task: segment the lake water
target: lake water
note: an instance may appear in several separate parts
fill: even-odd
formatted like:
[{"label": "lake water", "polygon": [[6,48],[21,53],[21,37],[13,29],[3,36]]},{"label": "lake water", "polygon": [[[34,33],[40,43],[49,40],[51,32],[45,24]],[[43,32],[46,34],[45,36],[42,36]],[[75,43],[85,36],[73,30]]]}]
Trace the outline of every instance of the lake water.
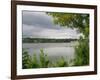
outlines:
[{"label": "lake water", "polygon": [[43,49],[45,54],[47,54],[50,60],[57,60],[58,57],[59,59],[62,55],[65,59],[69,60],[74,59],[75,52],[74,47],[78,44],[75,40],[74,42],[62,43],[23,43],[23,48],[28,51],[29,55],[33,56],[32,55],[34,54],[39,55],[40,53],[40,49]]}]

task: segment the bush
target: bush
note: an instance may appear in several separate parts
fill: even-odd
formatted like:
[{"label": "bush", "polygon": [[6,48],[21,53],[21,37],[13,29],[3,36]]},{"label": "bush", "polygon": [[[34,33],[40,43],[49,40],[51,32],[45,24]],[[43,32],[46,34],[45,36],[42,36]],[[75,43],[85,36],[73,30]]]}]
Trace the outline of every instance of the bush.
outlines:
[{"label": "bush", "polygon": [[82,39],[82,37],[79,41],[79,45],[75,47],[75,61],[74,65],[77,66],[89,65],[89,40],[87,39]]},{"label": "bush", "polygon": [[54,67],[63,67],[68,66],[68,62],[66,61],[65,60],[62,56],[61,59],[60,57],[58,61],[57,59],[57,61],[54,65]]},{"label": "bush", "polygon": [[23,64],[22,68],[24,69],[29,68],[31,68],[31,63],[30,65],[31,61],[31,57],[29,56],[27,51],[23,51],[22,56],[22,66]]},{"label": "bush", "polygon": [[[23,68],[22,66],[23,69],[34,68],[42,68],[55,67],[63,67],[68,66],[68,62],[66,61],[65,60],[63,57],[59,58],[57,61],[53,62],[49,60],[48,56],[44,53],[43,49],[40,50],[40,55],[38,56],[35,54],[31,57],[32,56],[29,56],[27,51],[23,51],[23,55],[22,59],[23,57],[22,61],[23,59],[22,64]],[[39,59],[36,58],[38,57]]]},{"label": "bush", "polygon": [[43,49],[41,49],[40,52],[41,52],[40,55],[40,67],[45,68],[47,68],[49,63],[49,60],[47,55],[45,54],[44,53]]},{"label": "bush", "polygon": [[30,65],[31,63],[31,68],[38,68],[39,66],[36,54],[34,54],[32,58],[31,56],[31,62]]}]

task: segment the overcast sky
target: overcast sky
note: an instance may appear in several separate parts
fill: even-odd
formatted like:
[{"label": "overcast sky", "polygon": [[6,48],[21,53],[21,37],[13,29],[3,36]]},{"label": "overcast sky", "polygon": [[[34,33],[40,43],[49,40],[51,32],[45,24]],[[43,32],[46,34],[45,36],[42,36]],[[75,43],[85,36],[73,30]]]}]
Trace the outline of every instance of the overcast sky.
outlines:
[{"label": "overcast sky", "polygon": [[22,17],[23,32],[23,37],[27,37],[40,38],[55,38],[59,39],[70,38],[78,38],[79,36],[79,35],[76,30],[76,29],[67,28],[67,25],[66,27],[62,27],[58,25],[55,25],[53,22],[53,18],[52,17],[47,15],[45,12],[41,12],[27,11],[23,11],[22,15],[23,19]]}]

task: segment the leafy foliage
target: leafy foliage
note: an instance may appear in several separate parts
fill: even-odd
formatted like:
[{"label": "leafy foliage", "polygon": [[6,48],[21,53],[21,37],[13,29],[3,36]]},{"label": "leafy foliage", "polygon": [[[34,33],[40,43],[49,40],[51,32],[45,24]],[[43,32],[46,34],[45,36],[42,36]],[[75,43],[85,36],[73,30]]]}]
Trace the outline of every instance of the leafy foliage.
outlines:
[{"label": "leafy foliage", "polygon": [[32,57],[28,55],[28,53],[26,51],[24,52],[23,53],[24,58],[23,56],[23,63],[22,61],[23,65],[22,63],[23,69],[36,68],[42,68],[55,67],[63,67],[68,66],[68,62],[63,59],[65,58],[62,57],[60,58],[55,62],[50,61],[48,57],[44,52],[42,48],[40,51],[39,59],[38,61],[37,57],[35,53]]},{"label": "leafy foliage", "polygon": [[71,13],[60,13],[56,12],[52,13],[51,12],[47,12],[48,15],[52,16],[53,20],[53,21],[56,25],[60,25],[62,27],[76,28],[78,31],[84,35],[84,38],[80,36],[80,38],[78,42],[79,42],[79,46],[78,44],[75,48],[75,58],[74,65],[78,66],[87,65],[89,64],[89,14],[85,14]]},{"label": "leafy foliage", "polygon": [[65,60],[62,56],[54,65],[56,67],[61,67],[68,66],[68,62],[66,61]]},{"label": "leafy foliage", "polygon": [[41,49],[40,52],[41,52],[40,57],[40,67],[46,68],[47,66],[48,68],[49,60],[46,54],[45,55],[43,49]]},{"label": "leafy foliage", "polygon": [[88,65],[89,63],[89,44],[87,39],[84,40],[82,39],[79,40],[79,45],[75,47],[75,61],[74,65],[77,66]]},{"label": "leafy foliage", "polygon": [[52,16],[53,20],[54,23],[63,27],[67,27],[66,26],[70,28],[77,28],[79,32],[83,33],[85,36],[88,36],[89,32],[89,14],[85,14],[71,13],[60,13],[56,12],[50,13],[52,12],[47,12],[48,15]]},{"label": "leafy foliage", "polygon": [[22,63],[23,67],[22,65],[23,69],[24,69],[28,67],[29,68],[31,68],[30,62],[31,64],[31,58],[28,54],[28,52],[24,51],[23,50],[22,57]]},{"label": "leafy foliage", "polygon": [[35,68],[39,67],[39,64],[36,62],[38,62],[36,54],[34,54],[32,59],[32,57],[31,56],[31,61],[30,65],[31,63],[31,68]]}]

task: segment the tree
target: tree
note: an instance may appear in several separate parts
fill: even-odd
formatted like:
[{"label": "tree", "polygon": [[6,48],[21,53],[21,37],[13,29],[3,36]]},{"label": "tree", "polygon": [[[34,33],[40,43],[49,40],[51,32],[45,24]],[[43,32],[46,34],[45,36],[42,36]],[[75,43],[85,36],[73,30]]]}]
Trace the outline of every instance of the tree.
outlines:
[{"label": "tree", "polygon": [[53,21],[56,25],[60,25],[62,27],[77,28],[78,32],[82,33],[84,36],[84,40],[82,36],[80,36],[79,43],[79,45],[75,47],[75,56],[74,65],[77,66],[88,65],[89,63],[89,14],[85,14],[71,13],[62,13],[52,12],[54,13],[47,12],[48,15],[52,16],[53,20]]},{"label": "tree", "polygon": [[67,27],[65,26],[72,28],[77,28],[79,32],[83,33],[87,38],[89,34],[89,14],[85,14],[71,13],[64,13],[52,12],[54,13],[47,12],[48,15],[52,16],[53,20],[54,23],[63,27]]}]

